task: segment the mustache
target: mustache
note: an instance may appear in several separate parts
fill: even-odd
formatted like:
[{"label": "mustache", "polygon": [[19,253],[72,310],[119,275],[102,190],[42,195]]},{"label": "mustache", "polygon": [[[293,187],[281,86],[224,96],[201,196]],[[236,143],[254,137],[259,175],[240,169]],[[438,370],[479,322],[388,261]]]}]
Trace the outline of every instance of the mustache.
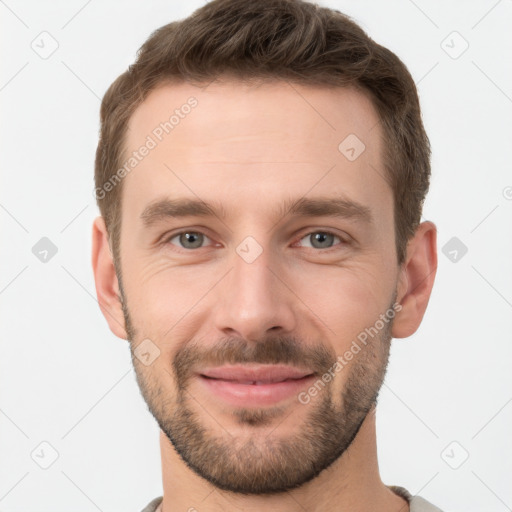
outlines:
[{"label": "mustache", "polygon": [[195,341],[190,342],[177,351],[173,361],[173,368],[179,387],[184,387],[188,378],[201,369],[205,367],[240,364],[283,364],[305,368],[318,375],[324,374],[336,361],[336,353],[328,349],[324,344],[320,343],[310,346],[295,338],[279,336],[250,342],[242,338],[229,337],[222,339],[212,347],[206,347]]}]

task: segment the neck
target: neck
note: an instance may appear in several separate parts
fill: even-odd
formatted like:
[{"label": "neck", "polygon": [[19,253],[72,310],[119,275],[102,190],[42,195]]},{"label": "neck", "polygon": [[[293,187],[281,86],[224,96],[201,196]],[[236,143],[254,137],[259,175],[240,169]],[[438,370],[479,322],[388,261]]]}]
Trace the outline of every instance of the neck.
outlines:
[{"label": "neck", "polygon": [[377,458],[375,418],[375,409],[372,409],[365,419],[355,439],[345,453],[329,467],[312,480],[298,488],[281,494],[265,495],[243,495],[218,489],[188,468],[163,432],[160,432],[160,440],[164,497],[161,508],[162,512],[172,512],[180,510],[186,510],[206,512],[228,512],[242,510],[249,512],[265,510],[278,510],[282,512],[300,512],[307,510],[311,512],[356,510],[360,512],[368,512],[376,510],[383,512],[409,512],[409,505],[404,499],[398,496],[382,483],[379,473]]}]

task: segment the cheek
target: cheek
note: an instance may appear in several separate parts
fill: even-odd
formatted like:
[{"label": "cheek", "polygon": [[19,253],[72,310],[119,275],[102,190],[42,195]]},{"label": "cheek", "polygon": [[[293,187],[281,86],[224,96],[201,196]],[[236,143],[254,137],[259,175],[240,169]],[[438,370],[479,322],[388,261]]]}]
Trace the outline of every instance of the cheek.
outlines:
[{"label": "cheek", "polygon": [[201,307],[198,303],[207,292],[213,288],[218,279],[218,272],[211,266],[172,266],[167,259],[150,258],[146,260],[142,258],[138,261],[126,262],[125,268],[127,276],[124,280],[130,314],[137,331],[137,338],[146,337],[157,340],[163,351],[169,350],[169,340],[181,340],[194,334],[189,332],[184,332],[191,314],[196,316]]},{"label": "cheek", "polygon": [[[343,352],[363,329],[374,324],[379,317],[388,307],[393,288],[393,282],[391,276],[374,264],[354,263],[347,264],[342,267],[309,266],[306,272],[302,270],[302,277],[292,280],[297,284],[294,290],[297,296],[306,304],[310,311],[308,317],[315,316],[319,318],[319,327],[338,353]],[[295,269],[295,274],[301,270]]]},{"label": "cheek", "polygon": [[[283,280],[290,288],[286,299],[293,312],[298,318],[298,333],[316,330],[337,353],[343,353],[357,335],[368,326],[373,325],[388,306],[392,293],[393,277],[380,253],[368,251],[358,256],[338,263],[318,264],[299,260],[278,262]],[[222,287],[216,287],[220,277],[229,269],[229,263],[218,260],[212,260],[192,265],[174,265],[166,257],[145,257],[133,247],[123,253],[127,255],[123,260],[123,282],[133,323],[139,339],[149,338],[159,340],[162,350],[171,350],[166,345],[173,340],[181,341],[196,335],[203,320],[207,322],[209,311],[217,303],[215,295]],[[229,293],[228,289],[223,289],[223,293]],[[193,317],[195,326],[190,325]]]}]

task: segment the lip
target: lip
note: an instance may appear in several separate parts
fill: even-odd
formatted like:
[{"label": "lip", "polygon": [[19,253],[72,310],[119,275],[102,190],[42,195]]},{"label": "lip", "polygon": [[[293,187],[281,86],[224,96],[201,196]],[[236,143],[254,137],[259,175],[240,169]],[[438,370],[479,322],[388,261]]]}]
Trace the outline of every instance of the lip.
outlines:
[{"label": "lip", "polygon": [[264,384],[280,382],[291,379],[300,379],[314,372],[285,365],[225,365],[220,367],[208,368],[200,372],[201,375],[211,378],[242,383],[247,382],[257,381]]},{"label": "lip", "polygon": [[245,407],[256,406],[273,405],[293,396],[297,396],[301,389],[305,388],[315,376],[314,372],[284,365],[253,365],[235,366],[227,365],[221,367],[207,368],[198,373],[199,380],[204,388],[222,400],[232,405]]}]

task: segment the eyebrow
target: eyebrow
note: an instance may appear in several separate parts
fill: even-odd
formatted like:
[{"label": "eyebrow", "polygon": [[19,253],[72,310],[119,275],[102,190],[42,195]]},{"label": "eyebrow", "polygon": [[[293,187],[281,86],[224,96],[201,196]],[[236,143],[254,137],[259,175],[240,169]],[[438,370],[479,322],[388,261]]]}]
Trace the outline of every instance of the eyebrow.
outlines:
[{"label": "eyebrow", "polygon": [[[349,199],[328,197],[308,198],[303,197],[299,199],[288,199],[279,207],[275,213],[278,218],[282,218],[291,215],[299,217],[330,217],[343,218],[369,224],[373,222],[371,211],[368,207]],[[143,211],[140,217],[145,227],[150,227],[160,221],[170,218],[197,217],[216,217],[220,219],[226,219],[226,211],[221,203],[208,203],[200,199],[188,198],[163,198],[150,203]]]}]

